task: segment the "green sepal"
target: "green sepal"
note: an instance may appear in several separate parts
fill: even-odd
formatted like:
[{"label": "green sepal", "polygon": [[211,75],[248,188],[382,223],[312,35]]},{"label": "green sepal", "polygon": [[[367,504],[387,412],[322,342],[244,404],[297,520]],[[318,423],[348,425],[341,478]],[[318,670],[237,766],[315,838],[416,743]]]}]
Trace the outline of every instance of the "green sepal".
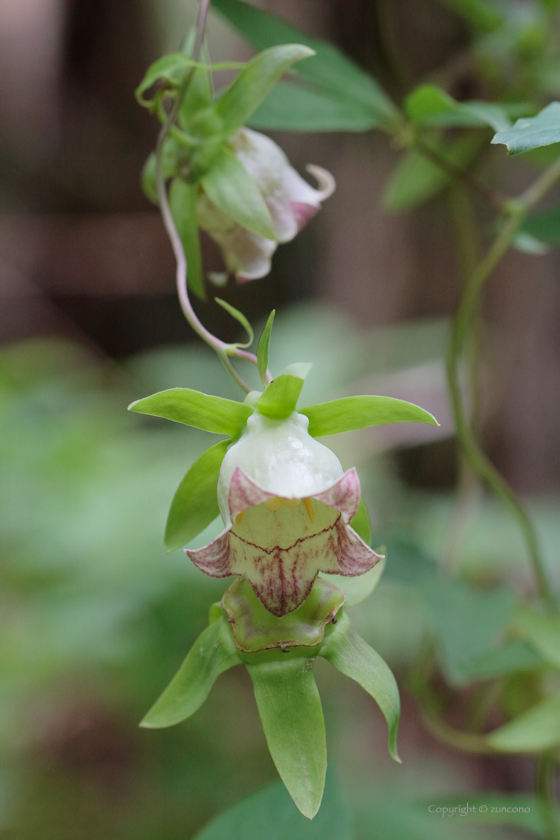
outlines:
[{"label": "green sepal", "polygon": [[206,300],[206,295],[204,285],[202,261],[196,213],[196,206],[198,186],[190,183],[180,178],[175,178],[172,183],[169,194],[169,201],[174,221],[184,249],[187,263],[187,282],[190,289],[202,300]]},{"label": "green sepal", "polygon": [[186,388],[172,388],[133,402],[127,407],[130,411],[164,418],[213,433],[230,435],[232,437],[238,436],[244,429],[248,418],[253,412],[252,408],[242,403],[220,397],[208,395],[198,391]]},{"label": "green sepal", "polygon": [[300,646],[311,647],[320,644],[323,640],[326,626],[333,620],[345,599],[344,595],[337,586],[322,578],[317,578],[306,600],[294,611],[286,615],[280,620],[265,608],[255,594],[248,580],[243,577],[235,581],[226,591],[222,599],[222,605],[229,618],[236,645],[245,653],[252,653],[263,650],[277,648],[287,652],[290,647]]},{"label": "green sepal", "polygon": [[560,142],[560,102],[552,102],[534,117],[518,119],[510,129],[496,133],[490,143],[495,144],[505,144],[508,150],[508,155],[512,156],[520,154],[545,146]]},{"label": "green sepal", "polygon": [[258,411],[265,416],[274,419],[285,419],[295,410],[306,376],[311,367],[311,364],[295,364],[287,367],[268,385],[257,403]]},{"label": "green sepal", "polygon": [[555,695],[545,699],[487,736],[487,741],[492,747],[505,752],[538,752],[558,746],[560,742],[560,695]]},{"label": "green sepal", "polygon": [[321,703],[313,672],[314,659],[307,653],[303,656],[296,654],[297,648],[291,653],[267,653],[268,660],[249,665],[246,658],[247,669],[252,680],[258,709],[269,750],[281,778],[299,810],[311,820],[320,808],[324,788],[327,764],[326,735]]},{"label": "green sepal", "polygon": [[[193,116],[205,109],[211,107],[213,99],[213,92],[212,75],[209,69],[203,68],[197,68],[193,72],[190,82],[180,104],[177,116],[177,120],[180,126],[187,131],[189,131]],[[201,58],[206,64],[210,64],[207,50],[204,46],[201,51]],[[192,45],[185,51],[189,53],[194,45],[194,38],[192,38]]]},{"label": "green sepal", "polygon": [[309,418],[309,434],[316,436],[330,435],[379,425],[403,422],[420,422],[439,425],[436,419],[430,413],[416,405],[402,400],[386,397],[365,395],[344,398],[299,409],[300,412]]},{"label": "green sepal", "polygon": [[147,100],[143,97],[144,92],[150,88],[159,80],[163,80],[166,87],[178,88],[184,80],[189,69],[197,65],[185,53],[180,52],[164,55],[149,66],[140,84],[135,91],[135,96],[140,105],[144,107],[151,108],[155,99]]},{"label": "green sepal", "polygon": [[226,439],[209,448],[189,469],[180,484],[173,498],[168,515],[165,532],[165,545],[169,553],[185,545],[201,533],[219,514],[217,498],[217,487],[220,468],[231,439]]},{"label": "green sepal", "polygon": [[400,701],[398,688],[394,677],[390,669],[381,657],[353,629],[344,611],[339,617],[336,625],[329,625],[325,633],[325,638],[319,654],[325,658],[338,670],[358,683],[374,698],[386,719],[389,731],[389,753],[400,764],[396,744],[397,730],[400,712]]},{"label": "green sepal", "polygon": [[250,323],[243,313],[221,298],[214,297],[215,302],[228,312],[232,317],[238,321],[247,333],[248,339],[246,343],[236,343],[234,346],[241,348],[247,348],[253,343],[254,337],[254,333]]},{"label": "green sepal", "polygon": [[211,166],[201,180],[204,190],[212,202],[224,213],[240,225],[253,233],[271,240],[275,239],[274,227],[270,213],[258,186],[231,149],[225,147],[220,149]]},{"label": "green sepal", "polygon": [[275,316],[275,310],[272,310],[267,321],[258,343],[257,356],[258,369],[260,377],[264,387],[267,388],[267,373],[269,361],[269,348],[271,333]]},{"label": "green sepal", "polygon": [[249,118],[263,101],[283,74],[294,64],[315,54],[313,50],[306,46],[287,43],[264,50],[247,63],[231,86],[224,91],[215,103],[216,111],[222,119],[226,135],[229,136],[246,123]]},{"label": "green sepal", "polygon": [[433,84],[426,84],[419,87],[407,97],[404,104],[406,113],[413,122],[425,126],[438,127],[490,127],[497,131],[507,130],[512,124],[503,106],[496,103],[489,103],[482,101],[458,102],[442,89]]},{"label": "green sepal", "polygon": [[207,698],[218,676],[223,672],[242,662],[235,644],[227,618],[223,614],[218,620],[208,626],[197,639],[176,675],[162,694],[140,723],[141,728],[161,728],[174,725],[193,715]]},{"label": "green sepal", "polygon": [[[345,606],[348,607],[354,606],[366,599],[373,592],[380,580],[385,568],[386,562],[385,555],[370,570],[361,575],[351,577],[339,575],[325,575],[345,596]],[[377,554],[384,555],[386,551],[384,547],[375,549]]]}]

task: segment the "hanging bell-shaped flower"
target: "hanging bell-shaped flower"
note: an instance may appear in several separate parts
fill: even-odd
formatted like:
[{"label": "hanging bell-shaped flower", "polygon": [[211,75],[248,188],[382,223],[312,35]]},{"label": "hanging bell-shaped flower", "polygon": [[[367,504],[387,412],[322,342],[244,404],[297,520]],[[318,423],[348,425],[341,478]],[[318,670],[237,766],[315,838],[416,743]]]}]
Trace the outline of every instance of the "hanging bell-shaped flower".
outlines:
[{"label": "hanging bell-shaped flower", "polygon": [[357,509],[360,498],[360,484],[355,468],[344,472],[335,454],[308,434],[309,418],[294,411],[287,419],[275,420],[256,413],[249,417],[246,430],[239,441],[230,448],[223,461],[218,482],[218,501],[226,530],[205,548],[185,551],[198,568],[212,576],[244,575],[267,610],[280,617],[295,610],[306,599],[319,572],[353,576],[364,574],[381,559],[358,535],[349,524]]}]

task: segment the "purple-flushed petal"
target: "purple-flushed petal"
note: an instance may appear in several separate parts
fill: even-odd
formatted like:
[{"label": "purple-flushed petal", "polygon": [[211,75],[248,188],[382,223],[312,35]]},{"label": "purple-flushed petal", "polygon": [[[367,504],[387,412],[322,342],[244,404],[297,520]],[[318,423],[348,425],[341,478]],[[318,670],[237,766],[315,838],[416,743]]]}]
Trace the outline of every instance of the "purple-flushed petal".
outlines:
[{"label": "purple-flushed petal", "polygon": [[337,572],[342,575],[351,577],[361,575],[368,571],[380,561],[383,557],[371,549],[350,526],[346,525],[339,519],[337,523],[337,544],[335,550],[338,566]]},{"label": "purple-flushed petal", "polygon": [[245,473],[240,467],[237,467],[234,472],[230,483],[228,495],[228,504],[230,515],[232,521],[241,513],[248,508],[258,505],[270,499],[274,498],[275,494],[265,491],[250,478]]},{"label": "purple-flushed petal", "polygon": [[201,571],[210,576],[220,578],[232,575],[230,553],[230,529],[228,528],[210,543],[206,546],[199,549],[190,550],[186,548],[185,552],[189,558]]},{"label": "purple-flushed petal", "polygon": [[340,511],[345,522],[348,523],[356,513],[360,498],[360,482],[355,468],[351,468],[344,473],[332,486],[319,494],[315,494],[311,497],[322,502]]}]

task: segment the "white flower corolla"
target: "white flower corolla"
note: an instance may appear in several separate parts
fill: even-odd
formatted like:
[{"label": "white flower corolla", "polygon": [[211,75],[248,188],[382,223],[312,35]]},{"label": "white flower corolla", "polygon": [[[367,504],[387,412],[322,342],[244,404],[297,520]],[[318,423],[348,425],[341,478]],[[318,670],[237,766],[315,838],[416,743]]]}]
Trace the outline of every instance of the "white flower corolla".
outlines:
[{"label": "white flower corolla", "polygon": [[335,454],[308,434],[308,418],[295,412],[284,420],[273,420],[256,413],[249,418],[246,429],[240,440],[229,449],[223,461],[218,484],[218,500],[225,529],[208,547],[185,551],[198,568],[212,576],[245,575],[266,609],[280,617],[296,609],[306,598],[319,572],[355,576],[366,572],[381,559],[348,524],[356,512],[360,496],[359,480],[354,468],[344,472]]},{"label": "white flower corolla", "polygon": [[215,240],[222,250],[227,269],[235,274],[240,282],[261,278],[270,272],[271,258],[279,243],[291,241],[321,208],[321,202],[330,196],[335,188],[334,178],[330,173],[318,166],[309,165],[307,169],[317,180],[319,188],[315,189],[302,178],[290,164],[282,149],[265,135],[247,128],[242,128],[236,132],[231,141],[233,151],[249,174],[255,181],[271,215],[275,236],[274,240],[264,238],[244,228],[213,203],[205,193],[201,193],[197,205],[197,216],[199,224]]}]

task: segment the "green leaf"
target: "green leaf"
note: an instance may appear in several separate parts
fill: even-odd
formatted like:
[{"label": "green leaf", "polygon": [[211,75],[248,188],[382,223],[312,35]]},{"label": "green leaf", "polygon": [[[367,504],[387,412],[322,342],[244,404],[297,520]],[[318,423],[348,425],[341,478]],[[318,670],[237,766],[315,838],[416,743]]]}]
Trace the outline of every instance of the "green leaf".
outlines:
[{"label": "green leaf", "polygon": [[225,133],[229,136],[246,123],[249,118],[264,100],[282,75],[295,63],[314,55],[314,51],[308,47],[297,43],[287,43],[264,50],[247,63],[231,86],[225,90],[217,100],[215,106],[216,112],[223,121]]},{"label": "green leaf", "polygon": [[441,577],[434,580],[427,579],[421,584],[423,596],[430,609],[442,666],[447,680],[453,685],[465,685],[477,676],[477,661],[498,648],[498,640],[506,631],[516,605],[515,597],[512,591],[504,587],[489,591],[477,591],[457,580]]},{"label": "green leaf", "polygon": [[350,525],[367,545],[371,547],[371,541],[372,537],[370,520],[368,511],[363,499],[361,497],[355,514],[350,522]]},{"label": "green leaf", "polygon": [[313,673],[313,659],[301,657],[293,653],[285,654],[278,653],[276,657],[282,657],[281,661],[269,661],[247,666],[254,688],[256,702],[270,752],[281,778],[299,810],[311,820],[319,809],[323,794],[327,764],[326,737],[321,703]]},{"label": "green leaf", "polygon": [[326,624],[332,620],[344,602],[344,596],[335,583],[321,578],[317,578],[307,598],[297,609],[286,615],[280,620],[261,604],[248,580],[244,577],[236,580],[224,593],[222,604],[228,615],[236,644],[244,653],[252,653],[270,648],[278,648],[283,651],[295,646],[314,647],[323,641]]},{"label": "green leaf", "polygon": [[[356,605],[366,599],[375,589],[384,571],[386,562],[384,557],[372,568],[368,572],[354,577],[350,577],[339,575],[328,575],[328,580],[344,593],[346,600],[344,605],[348,607]],[[376,549],[377,553],[384,554],[384,548]]]},{"label": "green leaf", "polygon": [[234,318],[241,324],[247,333],[248,341],[243,344],[237,343],[235,346],[242,348],[247,348],[253,343],[254,337],[254,333],[251,325],[248,320],[244,315],[244,314],[227,302],[219,298],[215,297],[214,300]]},{"label": "green leaf", "polygon": [[560,668],[560,618],[555,616],[542,614],[526,608],[521,608],[514,619],[514,629],[543,657],[556,668]]},{"label": "green leaf", "polygon": [[275,310],[272,310],[267,321],[264,329],[259,341],[257,352],[258,371],[264,387],[267,388],[267,375],[269,360],[269,348],[271,333],[275,316]]},{"label": "green leaf", "polygon": [[541,147],[550,145],[560,141],[560,102],[552,102],[534,117],[518,119],[510,130],[500,131],[491,139],[491,144],[506,144],[509,155],[517,155]]},{"label": "green leaf", "polygon": [[[383,195],[383,206],[386,211],[393,213],[405,212],[433,198],[447,186],[451,179],[449,174],[435,163],[416,152],[407,152],[397,165],[390,178]],[[446,145],[432,141],[430,146],[449,163],[463,171],[480,151],[482,135],[467,134]]]},{"label": "green leaf", "polygon": [[161,728],[174,725],[193,715],[207,698],[218,676],[241,662],[227,619],[223,614],[220,618],[205,629],[195,642],[179,670],[163,693],[146,715],[139,726],[146,728]]},{"label": "green leaf", "polygon": [[535,237],[540,241],[556,245],[560,245],[560,207],[554,207],[550,209],[534,215],[527,219],[523,226],[523,230]]},{"label": "green leaf", "polygon": [[189,288],[202,300],[207,300],[204,285],[202,262],[196,213],[196,206],[198,186],[185,181],[180,178],[174,178],[170,188],[169,201],[174,221],[184,249],[187,263],[187,280]]},{"label": "green leaf", "polygon": [[211,167],[201,180],[204,190],[213,203],[223,212],[243,227],[258,235],[271,240],[275,239],[273,222],[269,211],[256,183],[233,152],[224,148],[218,153]]},{"label": "green leaf", "polygon": [[205,394],[201,392],[185,388],[172,388],[133,402],[127,409],[131,411],[164,418],[213,433],[237,436],[243,431],[248,418],[253,412],[252,408],[239,402]]},{"label": "green leaf", "polygon": [[405,111],[413,122],[426,126],[439,126],[490,127],[497,131],[510,129],[511,123],[504,108],[498,104],[479,101],[465,102],[457,102],[442,89],[434,85],[428,84],[419,87],[408,96],[405,101]]},{"label": "green leaf", "polygon": [[560,745],[560,695],[555,695],[545,699],[527,711],[492,733],[487,738],[488,743],[497,749],[508,752],[538,752]]},{"label": "green leaf", "polygon": [[400,709],[400,699],[397,685],[391,670],[377,652],[370,647],[352,628],[347,616],[343,612],[336,625],[329,625],[325,634],[325,640],[319,654],[328,660],[336,669],[357,682],[375,699],[387,722],[389,731],[389,753],[396,761],[400,762],[397,752],[396,741]]},{"label": "green leaf", "polygon": [[311,821],[302,816],[294,806],[281,781],[277,781],[243,800],[215,818],[196,835],[194,840],[326,840],[331,837],[340,840],[354,840],[350,813],[343,799],[340,789],[330,769],[327,773],[323,803],[316,817]]},{"label": "green leaf", "polygon": [[272,419],[283,419],[289,416],[295,409],[308,371],[312,365],[291,365],[273,380],[265,389],[257,404],[258,412]]},{"label": "green leaf", "polygon": [[189,69],[195,64],[185,53],[179,52],[163,56],[152,64],[146,72],[140,84],[135,91],[135,97],[140,104],[145,107],[150,107],[152,100],[146,100],[143,96],[144,92],[153,86],[160,79],[167,83],[167,86],[177,87],[184,79]]},{"label": "green leaf", "polygon": [[283,130],[309,132],[344,131],[359,132],[369,130],[377,126],[377,121],[373,114],[361,104],[343,100],[299,84],[280,83],[275,86],[266,99],[247,122],[251,127],[262,130]]},{"label": "green leaf", "polygon": [[399,111],[375,80],[333,46],[321,40],[309,37],[277,17],[240,0],[214,0],[212,7],[219,12],[250,41],[259,49],[290,42],[305,44],[315,51],[316,55],[298,67],[298,75],[315,83],[328,95],[343,102],[361,105],[379,128],[390,130],[399,119]]},{"label": "green leaf", "polygon": [[228,447],[230,439],[221,441],[207,450],[189,469],[180,484],[173,498],[167,520],[165,532],[165,544],[168,551],[173,551],[187,544],[202,532],[219,514],[217,498],[217,486],[220,468]]},{"label": "green leaf", "polygon": [[543,669],[546,665],[545,661],[535,653],[533,649],[522,642],[517,640],[506,643],[503,647],[489,650],[482,654],[469,659],[466,666],[462,662],[462,675],[470,680],[481,680],[492,679],[510,674]]},{"label": "green leaf", "polygon": [[309,419],[309,433],[313,436],[331,435],[373,426],[403,422],[421,422],[439,425],[433,416],[423,409],[411,403],[402,400],[378,396],[354,396],[340,399],[300,409],[300,413],[305,414]]}]

